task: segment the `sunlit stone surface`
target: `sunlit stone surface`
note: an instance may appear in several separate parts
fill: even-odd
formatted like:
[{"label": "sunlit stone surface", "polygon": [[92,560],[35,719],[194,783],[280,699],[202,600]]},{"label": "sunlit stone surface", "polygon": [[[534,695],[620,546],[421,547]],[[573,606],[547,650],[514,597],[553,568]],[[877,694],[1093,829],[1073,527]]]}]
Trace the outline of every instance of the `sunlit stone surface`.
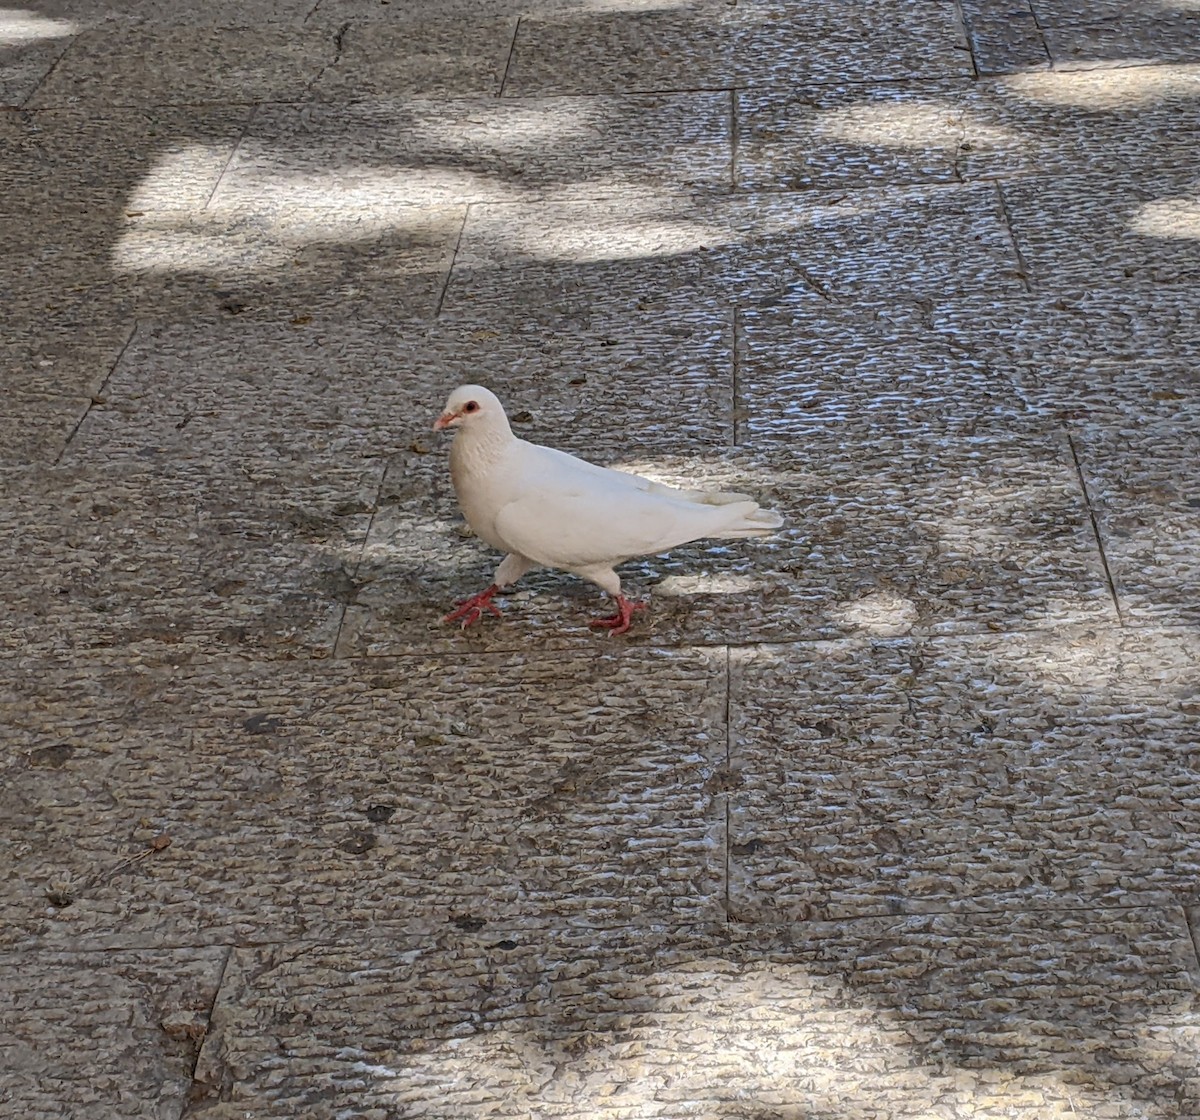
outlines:
[{"label": "sunlit stone surface", "polygon": [[[612,1120],[1194,1120],[1199,1114],[1200,637],[1200,7],[1191,0],[835,0],[211,0],[9,0],[0,19],[0,1115],[41,1120],[398,1120],[402,1117]],[[440,621],[453,602],[486,586],[499,557],[463,524],[433,420],[450,388],[469,381],[497,390],[519,435],[665,482],[753,493],[786,523],[766,539],[696,543],[620,566],[626,592],[649,605],[616,640],[586,626],[607,608],[595,587],[563,572],[533,571],[497,599],[503,614],[465,632]]]}]

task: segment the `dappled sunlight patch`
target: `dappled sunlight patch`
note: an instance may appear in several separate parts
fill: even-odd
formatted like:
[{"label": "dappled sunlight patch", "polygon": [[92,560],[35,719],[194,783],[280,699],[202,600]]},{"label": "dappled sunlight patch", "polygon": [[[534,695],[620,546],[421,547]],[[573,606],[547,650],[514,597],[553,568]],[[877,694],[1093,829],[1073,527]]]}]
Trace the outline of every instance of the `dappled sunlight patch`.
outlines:
[{"label": "dappled sunlight patch", "polygon": [[635,13],[640,12],[663,12],[681,9],[695,9],[695,0],[572,0],[561,15],[601,12]]},{"label": "dappled sunlight patch", "polygon": [[749,575],[727,572],[697,573],[669,575],[654,586],[654,594],[669,598],[703,595],[739,595],[758,590],[762,584],[762,580]]},{"label": "dappled sunlight patch", "polygon": [[999,87],[1026,100],[1048,105],[1077,108],[1094,111],[1118,111],[1122,109],[1145,107],[1178,97],[1200,97],[1200,64],[1166,66],[1153,65],[1080,71],[1035,71],[1009,75],[999,79]]},{"label": "dappled sunlight patch", "polygon": [[1187,198],[1168,198],[1153,200],[1142,205],[1132,219],[1129,227],[1133,232],[1147,236],[1168,239],[1200,239],[1200,200]]},{"label": "dappled sunlight patch", "polygon": [[[1103,1099],[1118,1107],[1124,1090],[1091,1083],[1076,1070],[1066,1078],[1036,1059],[1012,1066],[1012,1055],[1039,1055],[1039,1048],[1059,1042],[1057,1024],[1018,1014],[1004,1031],[987,1014],[962,1020],[949,1048],[950,1025],[939,1028],[911,1008],[891,1009],[853,998],[847,977],[824,976],[807,967],[778,960],[744,963],[713,953],[627,979],[618,971],[606,990],[573,992],[575,971],[587,974],[594,962],[568,968],[532,988],[513,1021],[463,1021],[451,1037],[404,1051],[401,1062],[390,1049],[344,1047],[335,1055],[342,1065],[327,1075],[334,1089],[386,1108],[423,1108],[433,1091],[462,1118],[491,1115],[499,1097],[550,1104],[589,1117],[672,1116],[719,1101],[738,1102],[737,1115],[768,1108],[771,1115],[841,1117],[877,1110],[880,1099],[889,1101],[889,1115],[914,1119],[968,1115],[1038,1116],[1039,1120],[1068,1120]],[[933,964],[920,950],[901,944],[908,961],[877,955],[872,964],[894,984],[908,973],[950,971],[944,958]],[[946,1060],[954,1046],[995,1051],[995,1062],[973,1061],[968,1069]],[[1005,962],[989,964],[1014,986],[1024,982]],[[1176,1054],[1179,1040],[1167,1037],[1165,1050]],[[919,1057],[936,1038],[930,1061]],[[968,1006],[980,1002],[977,993],[965,994]]]},{"label": "dappled sunlight patch", "polygon": [[990,124],[973,114],[947,102],[932,100],[923,101],[894,100],[890,101],[869,101],[822,111],[816,116],[814,132],[819,136],[858,145],[894,149],[920,149],[943,146],[948,135],[957,132],[970,137],[972,144],[1009,147],[1029,142],[1013,129]]},{"label": "dappled sunlight patch", "polygon": [[468,116],[454,121],[413,119],[411,130],[415,149],[423,144],[434,152],[450,150],[472,155],[482,150],[539,154],[545,146],[584,138],[597,139],[612,123],[601,99],[576,97],[529,104],[512,101],[499,101],[472,106]]},{"label": "dappled sunlight patch", "polygon": [[898,636],[909,632],[919,619],[919,612],[912,600],[893,592],[884,591],[836,604],[829,609],[829,617],[841,626],[879,636]]},{"label": "dappled sunlight patch", "polygon": [[[327,210],[331,215],[353,211],[377,212],[384,207],[429,205],[482,196],[491,198],[511,194],[514,200],[519,197],[517,193],[495,185],[487,175],[467,169],[441,166],[384,168],[361,165],[328,171],[251,169],[239,171],[239,196],[267,200],[270,206],[288,205]],[[232,207],[219,191],[210,209],[219,212]]]},{"label": "dappled sunlight patch", "polygon": [[528,258],[586,263],[629,258],[648,258],[681,255],[735,240],[730,231],[700,220],[653,213],[644,208],[642,214],[632,214],[618,222],[597,223],[595,214],[582,209],[576,214],[566,209],[547,215],[546,224],[534,228],[524,212],[513,224],[496,223],[491,231],[495,242],[506,251]]},{"label": "dappled sunlight patch", "polygon": [[403,243],[389,246],[388,267],[391,276],[425,272],[438,264],[445,252],[449,224],[462,219],[450,210],[397,206],[383,214],[283,206],[251,212],[213,210],[201,211],[161,211],[135,214],[114,245],[111,262],[117,272],[182,273],[189,272],[217,276],[281,273],[318,264],[325,255],[354,242],[376,243],[392,237]]},{"label": "dappled sunlight patch", "polygon": [[79,24],[69,20],[48,18],[31,12],[18,9],[0,8],[0,47],[20,46],[45,40],[68,37],[79,33],[82,29]]}]

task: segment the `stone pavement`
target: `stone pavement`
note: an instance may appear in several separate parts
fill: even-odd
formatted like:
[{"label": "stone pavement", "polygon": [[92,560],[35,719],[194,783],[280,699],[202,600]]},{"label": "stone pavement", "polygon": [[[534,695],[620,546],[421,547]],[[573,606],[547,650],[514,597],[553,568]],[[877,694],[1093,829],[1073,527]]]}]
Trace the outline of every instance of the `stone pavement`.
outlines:
[{"label": "stone pavement", "polygon": [[[1200,6],[1181,0],[11,0],[0,11],[0,768],[0,1116],[25,1120],[514,1118],[768,1120],[1196,1120],[1200,1105],[1200,321]],[[462,531],[432,418],[462,380],[494,386],[525,435],[662,478],[749,489],[788,519],[773,539],[695,546],[627,565],[626,585],[653,603],[621,640],[588,632],[596,590],[553,572],[524,579],[501,619],[464,633],[438,622],[449,603],[484,584],[496,557]]]}]

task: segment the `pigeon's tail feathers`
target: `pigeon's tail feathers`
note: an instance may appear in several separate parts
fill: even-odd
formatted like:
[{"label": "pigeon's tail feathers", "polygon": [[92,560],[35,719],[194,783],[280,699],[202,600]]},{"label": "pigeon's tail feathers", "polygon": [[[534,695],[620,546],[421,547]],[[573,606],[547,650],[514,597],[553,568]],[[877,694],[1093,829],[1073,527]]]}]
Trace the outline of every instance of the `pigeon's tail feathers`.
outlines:
[{"label": "pigeon's tail feathers", "polygon": [[730,519],[713,536],[725,539],[741,538],[768,535],[781,528],[784,523],[782,517],[773,511],[760,508],[754,500],[744,500],[740,502],[726,504]]},{"label": "pigeon's tail feathers", "polygon": [[705,490],[683,490],[648,480],[647,492],[700,504],[715,506],[722,506],[745,502],[753,501],[752,496],[742,493]]}]

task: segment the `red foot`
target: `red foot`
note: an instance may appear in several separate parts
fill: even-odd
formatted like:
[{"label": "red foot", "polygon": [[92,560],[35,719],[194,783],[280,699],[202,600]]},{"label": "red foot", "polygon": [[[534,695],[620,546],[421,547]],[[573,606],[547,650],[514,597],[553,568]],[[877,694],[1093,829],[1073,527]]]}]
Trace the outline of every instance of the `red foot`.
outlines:
[{"label": "red foot", "polygon": [[646,609],[647,603],[633,603],[621,594],[617,598],[618,612],[613,616],[590,621],[588,626],[609,629],[613,635],[622,634],[630,628],[631,619],[634,612]]},{"label": "red foot", "polygon": [[460,601],[456,604],[456,609],[444,617],[443,621],[448,622],[462,619],[462,630],[481,620],[485,610],[497,617],[501,617],[501,611],[490,601],[500,589],[494,584],[483,591],[467,599]]}]

